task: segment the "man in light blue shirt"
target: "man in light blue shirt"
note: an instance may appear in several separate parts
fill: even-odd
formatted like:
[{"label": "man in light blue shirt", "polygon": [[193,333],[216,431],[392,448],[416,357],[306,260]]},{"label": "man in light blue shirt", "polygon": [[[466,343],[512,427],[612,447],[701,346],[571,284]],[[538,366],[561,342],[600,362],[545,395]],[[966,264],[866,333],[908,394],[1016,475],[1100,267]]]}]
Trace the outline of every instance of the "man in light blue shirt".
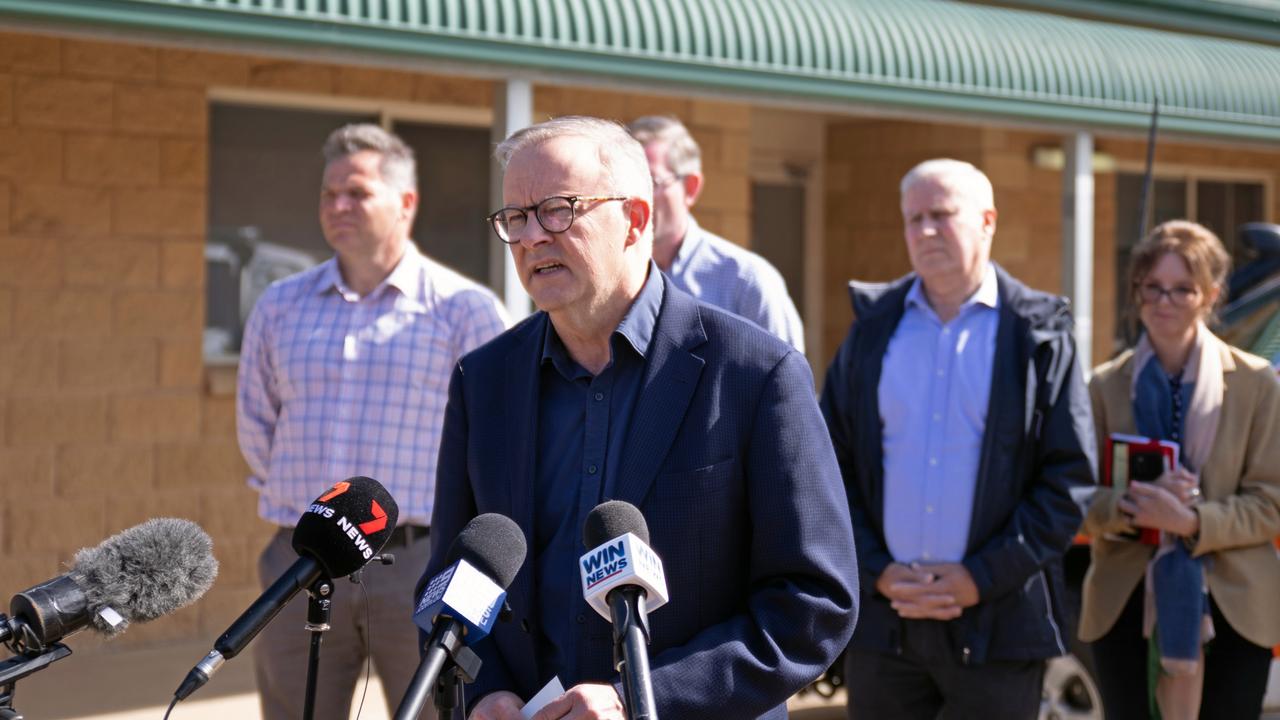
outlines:
[{"label": "man in light blue shirt", "polygon": [[644,116],[633,121],[627,129],[644,147],[654,184],[654,260],[677,287],[704,301],[751,321],[804,352],[804,328],[781,273],[763,257],[701,228],[690,213],[703,187],[700,148],[685,126],[674,117]]},{"label": "man in light blue shirt", "polygon": [[994,268],[987,263],[978,290],[961,304],[955,316],[945,323],[931,305],[919,277],[908,292],[903,316],[886,349],[878,391],[883,429],[885,484],[885,538],[892,555],[906,562],[959,562],[964,559],[991,385],[999,302]]},{"label": "man in light blue shirt", "polygon": [[901,201],[907,250],[914,272],[889,284],[850,283],[856,319],[828,372],[821,402],[847,489],[861,575],[862,611],[846,661],[846,681],[859,717],[927,719],[962,717],[1021,720],[1038,714],[1045,659],[1066,652],[1061,559],[1082,519],[1071,490],[1092,483],[1095,451],[1091,410],[1077,361],[1066,300],[1027,288],[989,260],[997,216],[991,183],[974,165],[953,160],[930,160],[915,167],[902,180]]}]

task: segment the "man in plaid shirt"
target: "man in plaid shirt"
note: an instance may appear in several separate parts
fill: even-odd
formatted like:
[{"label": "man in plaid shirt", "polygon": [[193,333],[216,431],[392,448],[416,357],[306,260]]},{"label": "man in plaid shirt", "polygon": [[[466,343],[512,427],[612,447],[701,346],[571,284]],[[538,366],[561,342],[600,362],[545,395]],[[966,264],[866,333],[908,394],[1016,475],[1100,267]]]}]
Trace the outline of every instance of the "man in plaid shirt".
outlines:
[{"label": "man in plaid shirt", "polygon": [[[239,443],[252,473],[248,482],[259,494],[259,515],[280,528],[258,559],[264,589],[298,559],[290,544],[293,526],[314,498],[336,481],[358,474],[378,479],[397,501],[400,521],[385,551],[397,556],[394,566],[371,568],[363,574],[369,602],[367,610],[361,592],[344,583],[334,595],[317,692],[316,717],[346,720],[356,684],[371,654],[393,711],[418,665],[417,635],[411,625],[414,583],[427,562],[438,449],[450,375],[460,357],[502,332],[509,323],[493,293],[419,253],[409,235],[419,200],[413,152],[401,139],[371,123],[340,127],[327,139],[319,213],[323,234],[336,256],[316,267],[273,284],[256,304],[245,329],[238,383],[237,424]],[[307,602],[292,602],[254,644],[257,678],[265,719],[292,720],[302,716],[310,637],[303,629]]]}]

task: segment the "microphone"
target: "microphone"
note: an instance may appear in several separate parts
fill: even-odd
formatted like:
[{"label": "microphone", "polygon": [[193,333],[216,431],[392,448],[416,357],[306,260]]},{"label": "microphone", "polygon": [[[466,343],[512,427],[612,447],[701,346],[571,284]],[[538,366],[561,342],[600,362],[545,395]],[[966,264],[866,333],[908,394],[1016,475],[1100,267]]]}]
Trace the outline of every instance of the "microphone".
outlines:
[{"label": "microphone", "polygon": [[313,502],[297,522],[292,538],[292,547],[300,556],[215,642],[213,650],[190,671],[175,693],[176,700],[183,700],[200,687],[228,660],[239,654],[300,590],[306,589],[323,576],[333,579],[342,578],[362,568],[384,547],[396,525],[399,507],[382,485],[372,478],[356,476],[337,483]]},{"label": "microphone", "polygon": [[11,618],[0,614],[0,640],[17,653],[40,652],[69,635],[89,627],[110,639],[126,630],[131,622],[145,622],[178,610],[200,598],[212,584],[218,570],[210,537],[193,521],[174,518],[156,518],[111,536],[95,547],[77,551],[71,571],[18,593],[10,601]]},{"label": "microphone", "polygon": [[661,561],[648,545],[649,535],[646,520],[635,506],[623,501],[613,500],[597,505],[588,516],[584,526],[584,545],[591,549],[581,557],[580,566],[584,597],[593,608],[612,623],[614,638],[614,665],[622,676],[627,714],[630,720],[657,720],[646,646],[649,640],[648,612],[664,605],[668,600],[665,576]]},{"label": "microphone", "polygon": [[469,680],[474,678],[480,662],[463,644],[471,645],[488,635],[498,617],[506,595],[506,589],[514,579],[525,559],[526,545],[523,533],[513,520],[500,514],[486,513],[473,518],[452,542],[447,557],[447,566],[428,583],[416,607],[413,620],[418,627],[429,633],[423,658],[394,716],[395,720],[412,720],[418,717],[447,660],[452,659],[463,669]]}]

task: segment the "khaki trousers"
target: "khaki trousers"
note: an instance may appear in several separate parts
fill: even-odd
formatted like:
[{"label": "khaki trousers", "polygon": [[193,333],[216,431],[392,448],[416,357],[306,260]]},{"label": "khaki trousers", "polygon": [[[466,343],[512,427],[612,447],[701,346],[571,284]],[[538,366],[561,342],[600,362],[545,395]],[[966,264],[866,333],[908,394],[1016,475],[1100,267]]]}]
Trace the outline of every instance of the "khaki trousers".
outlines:
[{"label": "khaki trousers", "polygon": [[[430,539],[424,536],[407,545],[390,544],[382,551],[396,556],[394,565],[371,564],[362,570],[364,589],[344,578],[334,581],[329,631],[324,632],[321,645],[314,718],[318,720],[349,720],[353,699],[359,703],[367,666],[366,647],[372,658],[373,669],[382,681],[389,713],[393,715],[419,663],[418,631],[412,620],[414,605],[413,590],[430,557]],[[309,595],[300,591],[252,643],[263,720],[298,720],[303,714],[311,633],[305,629]],[[264,590],[299,558],[290,545],[292,529],[283,529],[275,534],[259,558],[259,576]],[[435,720],[434,706],[430,702],[420,717]],[[365,696],[365,705],[381,700],[374,696]]]}]

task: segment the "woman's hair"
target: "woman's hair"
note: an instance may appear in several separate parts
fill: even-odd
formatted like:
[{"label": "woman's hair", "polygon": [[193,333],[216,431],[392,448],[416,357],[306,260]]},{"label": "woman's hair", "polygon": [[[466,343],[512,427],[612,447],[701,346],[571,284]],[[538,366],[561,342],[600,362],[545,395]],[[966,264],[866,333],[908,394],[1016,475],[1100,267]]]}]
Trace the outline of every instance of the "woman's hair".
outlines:
[{"label": "woman's hair", "polygon": [[1231,259],[1220,240],[1212,231],[1197,223],[1186,220],[1171,220],[1158,225],[1132,249],[1129,273],[1129,287],[1134,313],[1141,304],[1140,287],[1147,276],[1165,254],[1174,254],[1184,261],[1198,290],[1206,297],[1216,287],[1221,288],[1215,305],[1207,310],[1206,315],[1211,315],[1226,298],[1226,282],[1231,266]]}]

